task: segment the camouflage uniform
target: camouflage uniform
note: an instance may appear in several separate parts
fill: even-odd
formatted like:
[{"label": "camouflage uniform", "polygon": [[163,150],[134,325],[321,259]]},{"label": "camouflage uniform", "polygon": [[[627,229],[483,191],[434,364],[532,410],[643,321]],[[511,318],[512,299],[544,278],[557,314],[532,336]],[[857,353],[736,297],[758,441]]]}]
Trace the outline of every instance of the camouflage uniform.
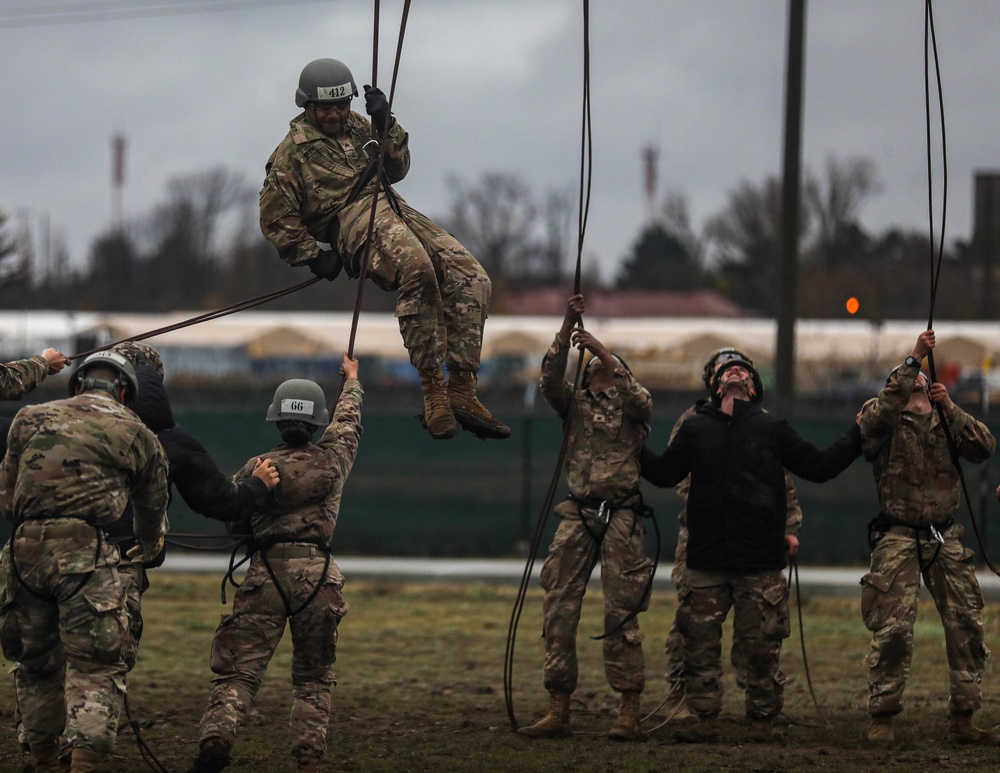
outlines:
[{"label": "camouflage uniform", "polygon": [[[684,679],[684,668],[683,653],[684,637],[679,630],[676,615],[666,639],[665,651],[667,658],[667,681],[677,689],[683,689]],[[675,587],[679,600],[688,582],[688,573],[686,561],[688,534],[686,509],[682,509],[679,515],[678,541],[675,551],[675,561],[671,574],[671,579]],[[787,535],[797,535],[801,528],[803,516],[792,476],[785,472],[787,515],[785,531]],[[739,645],[739,641],[735,638],[731,650],[731,662],[737,673],[737,683],[745,683],[747,666],[745,655]],[[680,425],[696,412],[696,406],[692,406],[679,417],[672,430],[670,440],[674,438]],[[686,502],[690,486],[690,476],[676,487],[677,492]]]},{"label": "camouflage uniform", "polygon": [[[294,449],[282,443],[266,454],[280,470],[281,480],[246,526],[252,536],[252,560],[234,600],[232,614],[223,617],[214,636],[211,658],[214,686],[200,725],[201,743],[217,737],[231,746],[261,684],[262,677],[288,622],[293,642],[292,673],[293,701],[289,726],[292,757],[323,757],[330,711],[330,686],[337,683],[331,667],[335,661],[338,623],[349,609],[342,596],[343,576],[328,554],[336,525],[343,487],[355,459],[360,438],[363,391],[359,380],[348,378],[330,423],[317,443]],[[257,457],[253,457],[233,478],[236,482],[252,475]]]},{"label": "camouflage uniform", "polygon": [[48,374],[49,370],[48,362],[40,354],[30,358],[0,364],[0,399],[9,400],[19,399],[32,390],[42,382]]},{"label": "camouflage uniform", "polygon": [[[975,573],[974,552],[962,546],[963,527],[952,522],[962,494],[956,465],[951,458],[939,410],[923,416],[904,410],[914,387],[918,366],[901,365],[878,395],[863,406],[861,422],[865,458],[872,462],[881,510],[892,524],[873,549],[870,570],[862,579],[862,618],[873,636],[866,662],[869,670],[869,714],[898,714],[902,709],[902,696],[910,668],[921,575],[941,617],[950,671],[950,712],[972,712],[981,707],[981,683],[989,651],[984,642],[982,593]],[[985,425],[957,406],[944,420],[962,458],[981,464],[992,454],[996,441]],[[935,538],[934,531],[940,532],[943,542]]]},{"label": "camouflage uniform", "polygon": [[557,337],[543,360],[540,391],[567,425],[566,475],[571,497],[554,508],[560,522],[541,571],[541,585],[544,591],[545,687],[549,692],[573,693],[578,677],[576,638],[583,595],[594,567],[600,559],[605,609],[604,630],[619,629],[603,640],[605,673],[611,687],[618,692],[641,692],[644,687],[643,637],[636,616],[619,628],[622,619],[649,606],[645,595],[652,570],[652,562],[644,553],[644,527],[641,519],[639,487],[639,450],[648,433],[653,404],[650,395],[621,364],[611,373],[613,387],[597,394],[575,388],[564,380],[569,344]]},{"label": "camouflage uniform", "polygon": [[[490,279],[474,257],[451,235],[411,207],[393,191],[389,191],[398,204],[397,213],[384,192],[379,195],[366,275],[384,291],[398,291],[396,311],[401,334],[412,364],[418,368],[437,368],[444,362],[449,370],[479,371],[483,327],[488,312],[491,290]],[[370,122],[353,111],[340,135],[330,138],[307,123],[303,113],[291,121],[289,133],[270,157],[260,198],[260,221],[262,232],[285,262],[296,267],[317,258],[320,248],[316,242],[328,243],[344,258],[345,272],[356,279],[369,225],[372,201],[377,189],[373,174],[348,201],[368,162],[363,146],[371,138]],[[409,169],[408,135],[394,118],[384,140],[384,172],[391,183],[404,179]]]},{"label": "camouflage uniform", "polygon": [[145,543],[154,543],[166,532],[167,466],[160,444],[135,414],[104,391],[88,391],[74,398],[23,408],[16,416],[10,432],[8,452],[0,469],[0,507],[17,526],[1,557],[7,578],[0,618],[0,639],[6,659],[20,662],[15,668],[16,695],[31,748],[80,747],[105,755],[113,748],[125,690],[126,673],[134,666],[140,619],[126,597],[138,598],[131,563],[121,562],[118,547],[104,539],[101,527],[118,521],[131,497],[136,535]]}]

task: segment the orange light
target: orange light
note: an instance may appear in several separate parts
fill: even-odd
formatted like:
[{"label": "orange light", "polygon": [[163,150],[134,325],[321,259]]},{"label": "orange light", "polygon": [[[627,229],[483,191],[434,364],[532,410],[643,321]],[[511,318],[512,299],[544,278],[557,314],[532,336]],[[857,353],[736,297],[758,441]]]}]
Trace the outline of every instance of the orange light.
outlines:
[{"label": "orange light", "polygon": [[858,311],[860,306],[859,302],[856,297],[852,297],[847,300],[845,305],[848,312],[853,315]]}]

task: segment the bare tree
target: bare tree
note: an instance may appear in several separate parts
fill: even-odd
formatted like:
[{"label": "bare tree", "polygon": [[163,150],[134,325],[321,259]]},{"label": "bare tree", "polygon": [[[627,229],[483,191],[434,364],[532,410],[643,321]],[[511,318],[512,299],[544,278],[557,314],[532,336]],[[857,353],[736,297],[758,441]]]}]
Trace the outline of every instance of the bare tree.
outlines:
[{"label": "bare tree", "polygon": [[843,263],[858,263],[865,260],[865,248],[867,237],[857,220],[861,208],[865,201],[880,190],[874,162],[866,158],[855,158],[839,160],[831,156],[826,159],[825,178],[821,179],[807,170],[805,175],[804,192],[805,203],[815,220],[817,228],[816,248],[820,256],[828,265],[833,266]]},{"label": "bare tree", "polygon": [[491,276],[514,276],[523,274],[532,254],[537,254],[538,241],[535,232],[538,226],[539,210],[526,183],[512,174],[500,173],[485,173],[476,185],[468,185],[454,177],[448,178],[452,193],[451,210],[446,222],[449,228],[479,261]]}]

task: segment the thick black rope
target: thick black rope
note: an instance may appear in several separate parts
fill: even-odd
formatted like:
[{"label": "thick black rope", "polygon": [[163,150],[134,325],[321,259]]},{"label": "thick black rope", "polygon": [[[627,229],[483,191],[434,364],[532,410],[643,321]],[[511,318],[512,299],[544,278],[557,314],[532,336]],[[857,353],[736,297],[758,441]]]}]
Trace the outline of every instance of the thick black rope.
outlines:
[{"label": "thick black rope", "polygon": [[[518,626],[532,575],[535,558],[538,551],[560,478],[568,444],[568,412],[563,424],[563,438],[558,458],[534,532],[522,578],[511,615],[506,642],[503,679],[506,708],[512,729],[516,732],[519,728],[513,704],[513,678],[515,647]],[[582,254],[590,201],[592,163],[590,103],[589,26],[589,0],[583,0],[583,38],[584,42],[583,85],[583,107],[579,206],[577,251],[574,284],[574,294],[581,293]],[[583,369],[584,352],[581,348],[574,379],[574,387],[580,380]]]},{"label": "thick black rope", "polygon": [[[933,14],[932,0],[925,0],[925,104],[927,148],[928,205],[930,256],[930,305],[927,326],[928,331],[933,329],[934,309],[944,254],[948,183],[947,142],[942,83]],[[931,137],[930,56],[932,52],[933,57],[940,122],[942,157],[942,197],[941,230],[939,238],[935,243],[933,200],[932,150]],[[985,563],[992,572],[1000,577],[1000,571],[988,556],[973,506],[957,446],[940,405],[934,404],[941,424],[960,483],[974,533]],[[933,350],[928,355],[928,365],[932,384],[937,381]]]},{"label": "thick black rope", "polygon": [[812,681],[806,649],[802,608],[802,601],[797,558],[793,555],[789,555],[789,570],[790,580],[794,573],[794,578],[799,634],[803,664],[809,691],[815,707],[820,718],[829,729],[832,725],[825,715],[818,701]]},{"label": "thick black rope", "polygon": [[134,336],[129,337],[86,351],[69,356],[69,360],[76,360],[97,352],[107,350],[121,343],[133,341],[140,341],[200,323],[216,319],[247,309],[255,307],[305,288],[319,281],[321,277],[313,277],[299,284],[238,302],[222,308],[195,316],[183,321],[159,328]]}]

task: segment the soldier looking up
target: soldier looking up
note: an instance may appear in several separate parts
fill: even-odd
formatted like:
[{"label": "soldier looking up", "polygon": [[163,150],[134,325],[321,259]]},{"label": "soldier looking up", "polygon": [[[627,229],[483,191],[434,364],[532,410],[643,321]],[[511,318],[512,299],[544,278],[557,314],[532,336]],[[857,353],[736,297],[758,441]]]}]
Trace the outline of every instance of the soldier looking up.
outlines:
[{"label": "soldier looking up", "polygon": [[[249,568],[233,602],[233,613],[224,617],[214,635],[211,660],[215,684],[200,723],[200,749],[190,773],[217,773],[227,766],[238,727],[249,711],[268,664],[288,625],[292,638],[292,706],[289,727],[291,754],[300,773],[318,773],[325,752],[329,719],[338,626],[348,609],[342,595],[343,576],[331,556],[331,545],[339,514],[343,489],[357,453],[361,434],[362,385],[358,379],[358,362],[344,354],[342,367],[345,383],[331,420],[320,385],[304,379],[287,380],[277,388],[266,418],[279,429],[283,442],[266,454],[281,469],[281,481],[268,496],[264,506],[244,522],[230,527],[236,533],[251,534]],[[233,477],[237,482],[251,475],[258,464],[255,456]],[[322,429],[321,437],[313,443],[314,434]]]},{"label": "soldier looking up", "polygon": [[[549,695],[549,712],[534,724],[520,729],[519,734],[535,738],[570,736],[570,699],[577,686],[578,672],[576,637],[584,593],[595,566],[600,562],[606,633],[602,641],[606,676],[613,690],[620,693],[619,717],[608,736],[614,740],[641,741],[640,697],[644,687],[643,636],[636,616],[648,607],[652,562],[644,553],[645,530],[642,518],[646,512],[639,489],[639,450],[648,433],[653,404],[649,392],[634,379],[626,365],[588,331],[574,328],[586,309],[583,295],[573,295],[568,301],[563,324],[542,362],[541,393],[565,423],[567,436],[566,467],[569,497],[554,508],[560,521],[542,569],[545,654],[544,685]],[[580,390],[564,379],[571,342],[592,353]]]},{"label": "soldier looking up", "polygon": [[881,513],[868,527],[874,541],[869,572],[862,578],[862,618],[872,634],[871,649],[867,657],[870,725],[867,737],[872,742],[894,741],[893,717],[902,711],[902,696],[910,670],[921,576],[941,617],[950,672],[949,741],[959,744],[1000,745],[998,733],[977,728],[971,719],[982,703],[981,685],[989,652],[984,642],[983,599],[975,571],[974,554],[960,542],[965,529],[953,521],[961,498],[959,471],[951,450],[976,465],[985,462],[995,449],[996,441],[986,426],[954,403],[942,383],[931,384],[919,367],[936,343],[933,330],[921,332],[909,356],[890,375],[883,389],[863,406],[860,421],[865,458],[872,463]]},{"label": "soldier looking up", "polygon": [[860,455],[860,433],[856,425],[823,452],[804,440],[786,421],[762,410],[763,387],[756,369],[747,360],[733,359],[720,365],[712,381],[712,402],[699,405],[696,414],[683,422],[662,456],[643,449],[642,476],[659,487],[675,486],[690,474],[688,501],[687,593],[681,598],[676,621],[683,637],[686,706],[699,720],[676,735],[679,740],[690,742],[718,741],[720,734],[718,716],[722,706],[721,626],[732,608],[734,634],[747,666],[745,710],[749,725],[748,739],[763,743],[781,739],[773,724],[783,705],[783,684],[777,679],[782,641],[789,636],[788,589],[785,579],[787,502],[784,470],[818,483],[835,477]]},{"label": "soldier looking up", "polygon": [[[333,281],[342,269],[352,278],[358,278],[376,189],[376,153],[384,154],[384,194],[379,194],[366,274],[380,289],[399,292],[395,311],[403,341],[421,381],[426,429],[436,439],[452,438],[460,426],[482,438],[508,438],[511,429],[493,417],[476,396],[484,324],[488,314],[492,283],[483,268],[455,238],[412,207],[389,186],[405,178],[410,166],[408,134],[390,113],[386,97],[380,89],[365,86],[366,110],[379,134],[379,141],[371,140],[371,123],[350,107],[358,90],[348,66],[335,59],[317,59],[303,68],[294,100],[303,111],[291,121],[289,133],[268,159],[260,203],[260,228],[281,259],[292,266],[307,266],[314,274]],[[443,363],[450,375],[446,386],[441,370]]]}]

